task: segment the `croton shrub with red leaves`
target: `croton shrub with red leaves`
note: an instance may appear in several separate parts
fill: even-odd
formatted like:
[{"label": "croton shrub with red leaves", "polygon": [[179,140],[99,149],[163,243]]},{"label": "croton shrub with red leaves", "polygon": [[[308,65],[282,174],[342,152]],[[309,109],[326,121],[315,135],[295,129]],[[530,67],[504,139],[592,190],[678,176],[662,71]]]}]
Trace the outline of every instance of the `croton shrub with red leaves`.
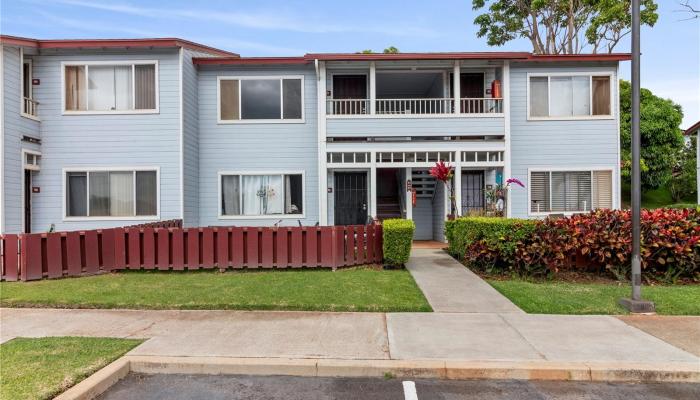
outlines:
[{"label": "croton shrub with red leaves", "polygon": [[[567,218],[538,220],[525,236],[517,233],[495,236],[486,236],[466,244],[464,259],[476,268],[498,273],[508,272],[534,276],[553,274],[565,270],[577,270],[606,275],[620,279],[628,277],[631,263],[631,211],[613,210],[598,210],[583,214],[577,214]],[[643,210],[641,223],[642,237],[642,262],[643,272],[646,276],[665,281],[673,281],[680,278],[700,280],[700,211],[692,209],[658,209],[654,210]]]}]

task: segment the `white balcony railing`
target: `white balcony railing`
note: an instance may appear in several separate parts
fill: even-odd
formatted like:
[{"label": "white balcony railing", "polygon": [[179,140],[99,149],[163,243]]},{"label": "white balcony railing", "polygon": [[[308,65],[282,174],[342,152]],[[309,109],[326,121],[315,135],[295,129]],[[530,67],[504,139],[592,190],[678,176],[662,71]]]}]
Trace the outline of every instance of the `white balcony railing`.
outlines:
[{"label": "white balcony railing", "polygon": [[484,114],[503,113],[503,98],[460,98],[461,108],[461,113],[466,114]]},{"label": "white balcony railing", "polygon": [[32,99],[25,97],[23,99],[23,113],[30,116],[35,117],[37,117],[37,114],[38,102]]},{"label": "white balcony railing", "polygon": [[423,98],[421,99],[376,99],[376,114],[399,114],[397,115],[414,114],[422,115],[425,114],[451,114],[453,111],[453,98]]},{"label": "white balcony railing", "polygon": [[332,99],[328,101],[327,110],[327,114],[332,115],[355,115],[370,114],[370,99]]},{"label": "white balcony railing", "polygon": [[[428,116],[456,114],[454,98],[418,98],[406,99],[376,99],[374,110],[371,110],[371,99],[329,99],[327,103],[327,114],[337,116],[370,115],[393,115],[397,116],[408,115],[421,115]],[[461,98],[460,103],[460,113],[465,115],[474,114],[495,114],[503,112],[503,98]]]}]

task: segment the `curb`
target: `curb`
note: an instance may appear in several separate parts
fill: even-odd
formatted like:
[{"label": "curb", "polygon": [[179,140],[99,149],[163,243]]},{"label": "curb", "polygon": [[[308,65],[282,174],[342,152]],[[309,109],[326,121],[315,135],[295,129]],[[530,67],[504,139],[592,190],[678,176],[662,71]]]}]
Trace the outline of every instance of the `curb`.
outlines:
[{"label": "curb", "polygon": [[617,382],[700,383],[700,364],[688,362],[658,363],[574,363],[530,361],[526,362],[510,361],[450,361],[428,360],[366,360],[320,359],[254,358],[208,357],[132,356],[127,355],[110,364],[57,397],[58,400],[90,400],[104,392],[129,373],[158,374],[254,375],[280,375],[310,377],[388,377],[422,379],[444,379],[467,380],[471,379]]}]

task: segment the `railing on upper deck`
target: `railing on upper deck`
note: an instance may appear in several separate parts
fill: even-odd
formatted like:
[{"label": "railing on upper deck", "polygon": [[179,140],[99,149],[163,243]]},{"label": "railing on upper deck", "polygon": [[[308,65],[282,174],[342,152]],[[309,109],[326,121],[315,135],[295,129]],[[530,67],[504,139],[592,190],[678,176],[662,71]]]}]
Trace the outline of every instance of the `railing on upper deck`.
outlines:
[{"label": "railing on upper deck", "polygon": [[461,108],[461,113],[466,114],[484,114],[503,113],[503,98],[460,98]]},{"label": "railing on upper deck", "polygon": [[30,98],[24,97],[23,100],[23,109],[22,109],[24,114],[36,117],[37,115],[38,102]]},{"label": "railing on upper deck", "polygon": [[[327,104],[327,114],[335,116],[374,115],[391,115],[395,116],[418,115],[428,116],[456,114],[454,98],[402,98],[400,99],[376,99],[374,110],[371,110],[371,99],[328,99]],[[503,98],[461,98],[460,103],[460,114],[470,115],[477,114],[494,114],[503,113]]]},{"label": "railing on upper deck", "polygon": [[332,115],[361,115],[370,113],[370,99],[330,99],[328,101],[327,114]]},{"label": "railing on upper deck", "polygon": [[411,99],[376,99],[376,114],[404,115],[409,114],[416,114],[420,115],[427,114],[451,114],[453,111],[453,98],[433,98]]}]

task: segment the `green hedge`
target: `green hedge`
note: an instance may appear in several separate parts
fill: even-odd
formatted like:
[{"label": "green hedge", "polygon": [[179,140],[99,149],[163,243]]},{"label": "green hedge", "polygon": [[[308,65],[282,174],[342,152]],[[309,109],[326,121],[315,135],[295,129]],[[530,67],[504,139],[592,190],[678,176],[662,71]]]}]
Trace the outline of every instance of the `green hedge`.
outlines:
[{"label": "green hedge", "polygon": [[[481,240],[486,240],[490,242],[502,242],[502,245],[508,248],[513,247],[513,248],[506,251],[514,252],[514,243],[534,231],[535,224],[535,220],[515,219],[509,219],[497,217],[463,217],[450,221],[446,221],[446,237],[449,243],[448,252],[453,256],[461,260],[464,257],[467,246]],[[506,237],[509,239],[506,244]]]},{"label": "green hedge", "polygon": [[385,264],[395,266],[399,266],[405,264],[408,260],[410,253],[413,236],[415,229],[415,224],[412,220],[398,219],[388,219],[383,221],[383,252]]}]

